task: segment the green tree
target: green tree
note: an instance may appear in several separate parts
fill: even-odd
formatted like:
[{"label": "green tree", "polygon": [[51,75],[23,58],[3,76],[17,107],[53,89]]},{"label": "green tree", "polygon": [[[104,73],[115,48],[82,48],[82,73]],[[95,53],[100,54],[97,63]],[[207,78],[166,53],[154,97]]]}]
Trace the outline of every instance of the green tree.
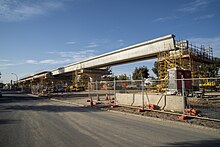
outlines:
[{"label": "green tree", "polygon": [[129,79],[127,75],[126,74],[122,74],[118,76],[118,80],[128,80]]},{"label": "green tree", "polygon": [[159,70],[158,67],[158,62],[156,60],[154,63],[154,67],[153,65],[152,70],[157,77],[159,77],[158,70]]},{"label": "green tree", "polygon": [[211,77],[215,77],[219,74],[220,64],[220,58],[214,58],[214,63],[208,66],[207,68],[208,76]]},{"label": "green tree", "polygon": [[132,78],[135,80],[141,80],[143,76],[143,78],[148,78],[149,76],[149,72],[148,74],[149,71],[147,67],[145,66],[141,66],[143,67],[136,67],[133,73]]},{"label": "green tree", "polygon": [[118,80],[117,76],[115,76],[115,77],[110,75],[109,77],[109,75],[107,76],[102,77],[102,80],[105,81],[114,81],[114,77],[116,81],[117,80]]}]

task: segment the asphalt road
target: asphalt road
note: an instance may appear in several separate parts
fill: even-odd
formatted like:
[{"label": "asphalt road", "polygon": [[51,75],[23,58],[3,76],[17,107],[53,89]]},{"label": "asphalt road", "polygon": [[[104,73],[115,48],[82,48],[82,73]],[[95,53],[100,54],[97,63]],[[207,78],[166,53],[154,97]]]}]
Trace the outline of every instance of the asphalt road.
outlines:
[{"label": "asphalt road", "polygon": [[52,146],[55,147],[72,146],[121,146],[193,146],[197,147],[204,146],[220,146],[220,134],[217,133],[208,129],[204,129],[182,125],[164,121],[160,121],[111,112],[101,111],[91,108],[86,108],[49,101],[48,99],[36,98],[21,94],[3,94],[3,96],[0,100],[0,146],[3,147],[48,147]]}]

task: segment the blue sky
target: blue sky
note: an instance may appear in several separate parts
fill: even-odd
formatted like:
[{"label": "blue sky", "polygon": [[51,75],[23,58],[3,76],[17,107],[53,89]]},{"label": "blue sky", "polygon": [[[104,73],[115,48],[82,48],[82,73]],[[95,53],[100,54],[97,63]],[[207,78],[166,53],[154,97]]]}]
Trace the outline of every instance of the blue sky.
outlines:
[{"label": "blue sky", "polygon": [[[219,57],[220,53],[220,0],[124,0],[0,0],[0,71],[2,74],[0,81],[8,82],[17,78],[10,73],[16,73],[20,78],[44,70],[51,70],[71,63],[118,49],[124,47],[152,39],[169,34],[175,34],[177,39],[186,39],[198,45],[203,44],[212,46],[214,51],[214,56]],[[127,75],[131,74],[135,67],[145,65],[151,70],[154,61],[145,61],[112,67],[113,71],[116,75],[126,73]]]}]

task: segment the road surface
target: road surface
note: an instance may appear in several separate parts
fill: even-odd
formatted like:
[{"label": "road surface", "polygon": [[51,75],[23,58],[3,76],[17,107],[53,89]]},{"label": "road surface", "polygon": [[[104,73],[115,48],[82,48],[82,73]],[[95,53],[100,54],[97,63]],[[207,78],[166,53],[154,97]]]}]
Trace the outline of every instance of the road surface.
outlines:
[{"label": "road surface", "polygon": [[101,111],[91,108],[85,108],[51,101],[47,99],[37,98],[32,97],[22,94],[6,93],[0,100],[0,146],[3,147],[47,147],[54,146],[52,147],[79,146],[128,146],[199,146],[220,146],[220,134],[213,132],[208,129],[204,129],[171,123],[164,121],[160,121],[112,112]]}]

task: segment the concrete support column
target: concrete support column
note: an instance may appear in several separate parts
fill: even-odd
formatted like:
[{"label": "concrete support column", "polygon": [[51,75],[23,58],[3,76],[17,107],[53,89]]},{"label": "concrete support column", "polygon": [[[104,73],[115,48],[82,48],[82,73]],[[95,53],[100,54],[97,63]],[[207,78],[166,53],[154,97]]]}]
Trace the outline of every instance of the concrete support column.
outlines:
[{"label": "concrete support column", "polygon": [[99,74],[91,73],[89,74],[88,74],[90,78],[90,82],[94,82],[99,81],[101,80],[101,76],[103,76],[103,74]]}]

